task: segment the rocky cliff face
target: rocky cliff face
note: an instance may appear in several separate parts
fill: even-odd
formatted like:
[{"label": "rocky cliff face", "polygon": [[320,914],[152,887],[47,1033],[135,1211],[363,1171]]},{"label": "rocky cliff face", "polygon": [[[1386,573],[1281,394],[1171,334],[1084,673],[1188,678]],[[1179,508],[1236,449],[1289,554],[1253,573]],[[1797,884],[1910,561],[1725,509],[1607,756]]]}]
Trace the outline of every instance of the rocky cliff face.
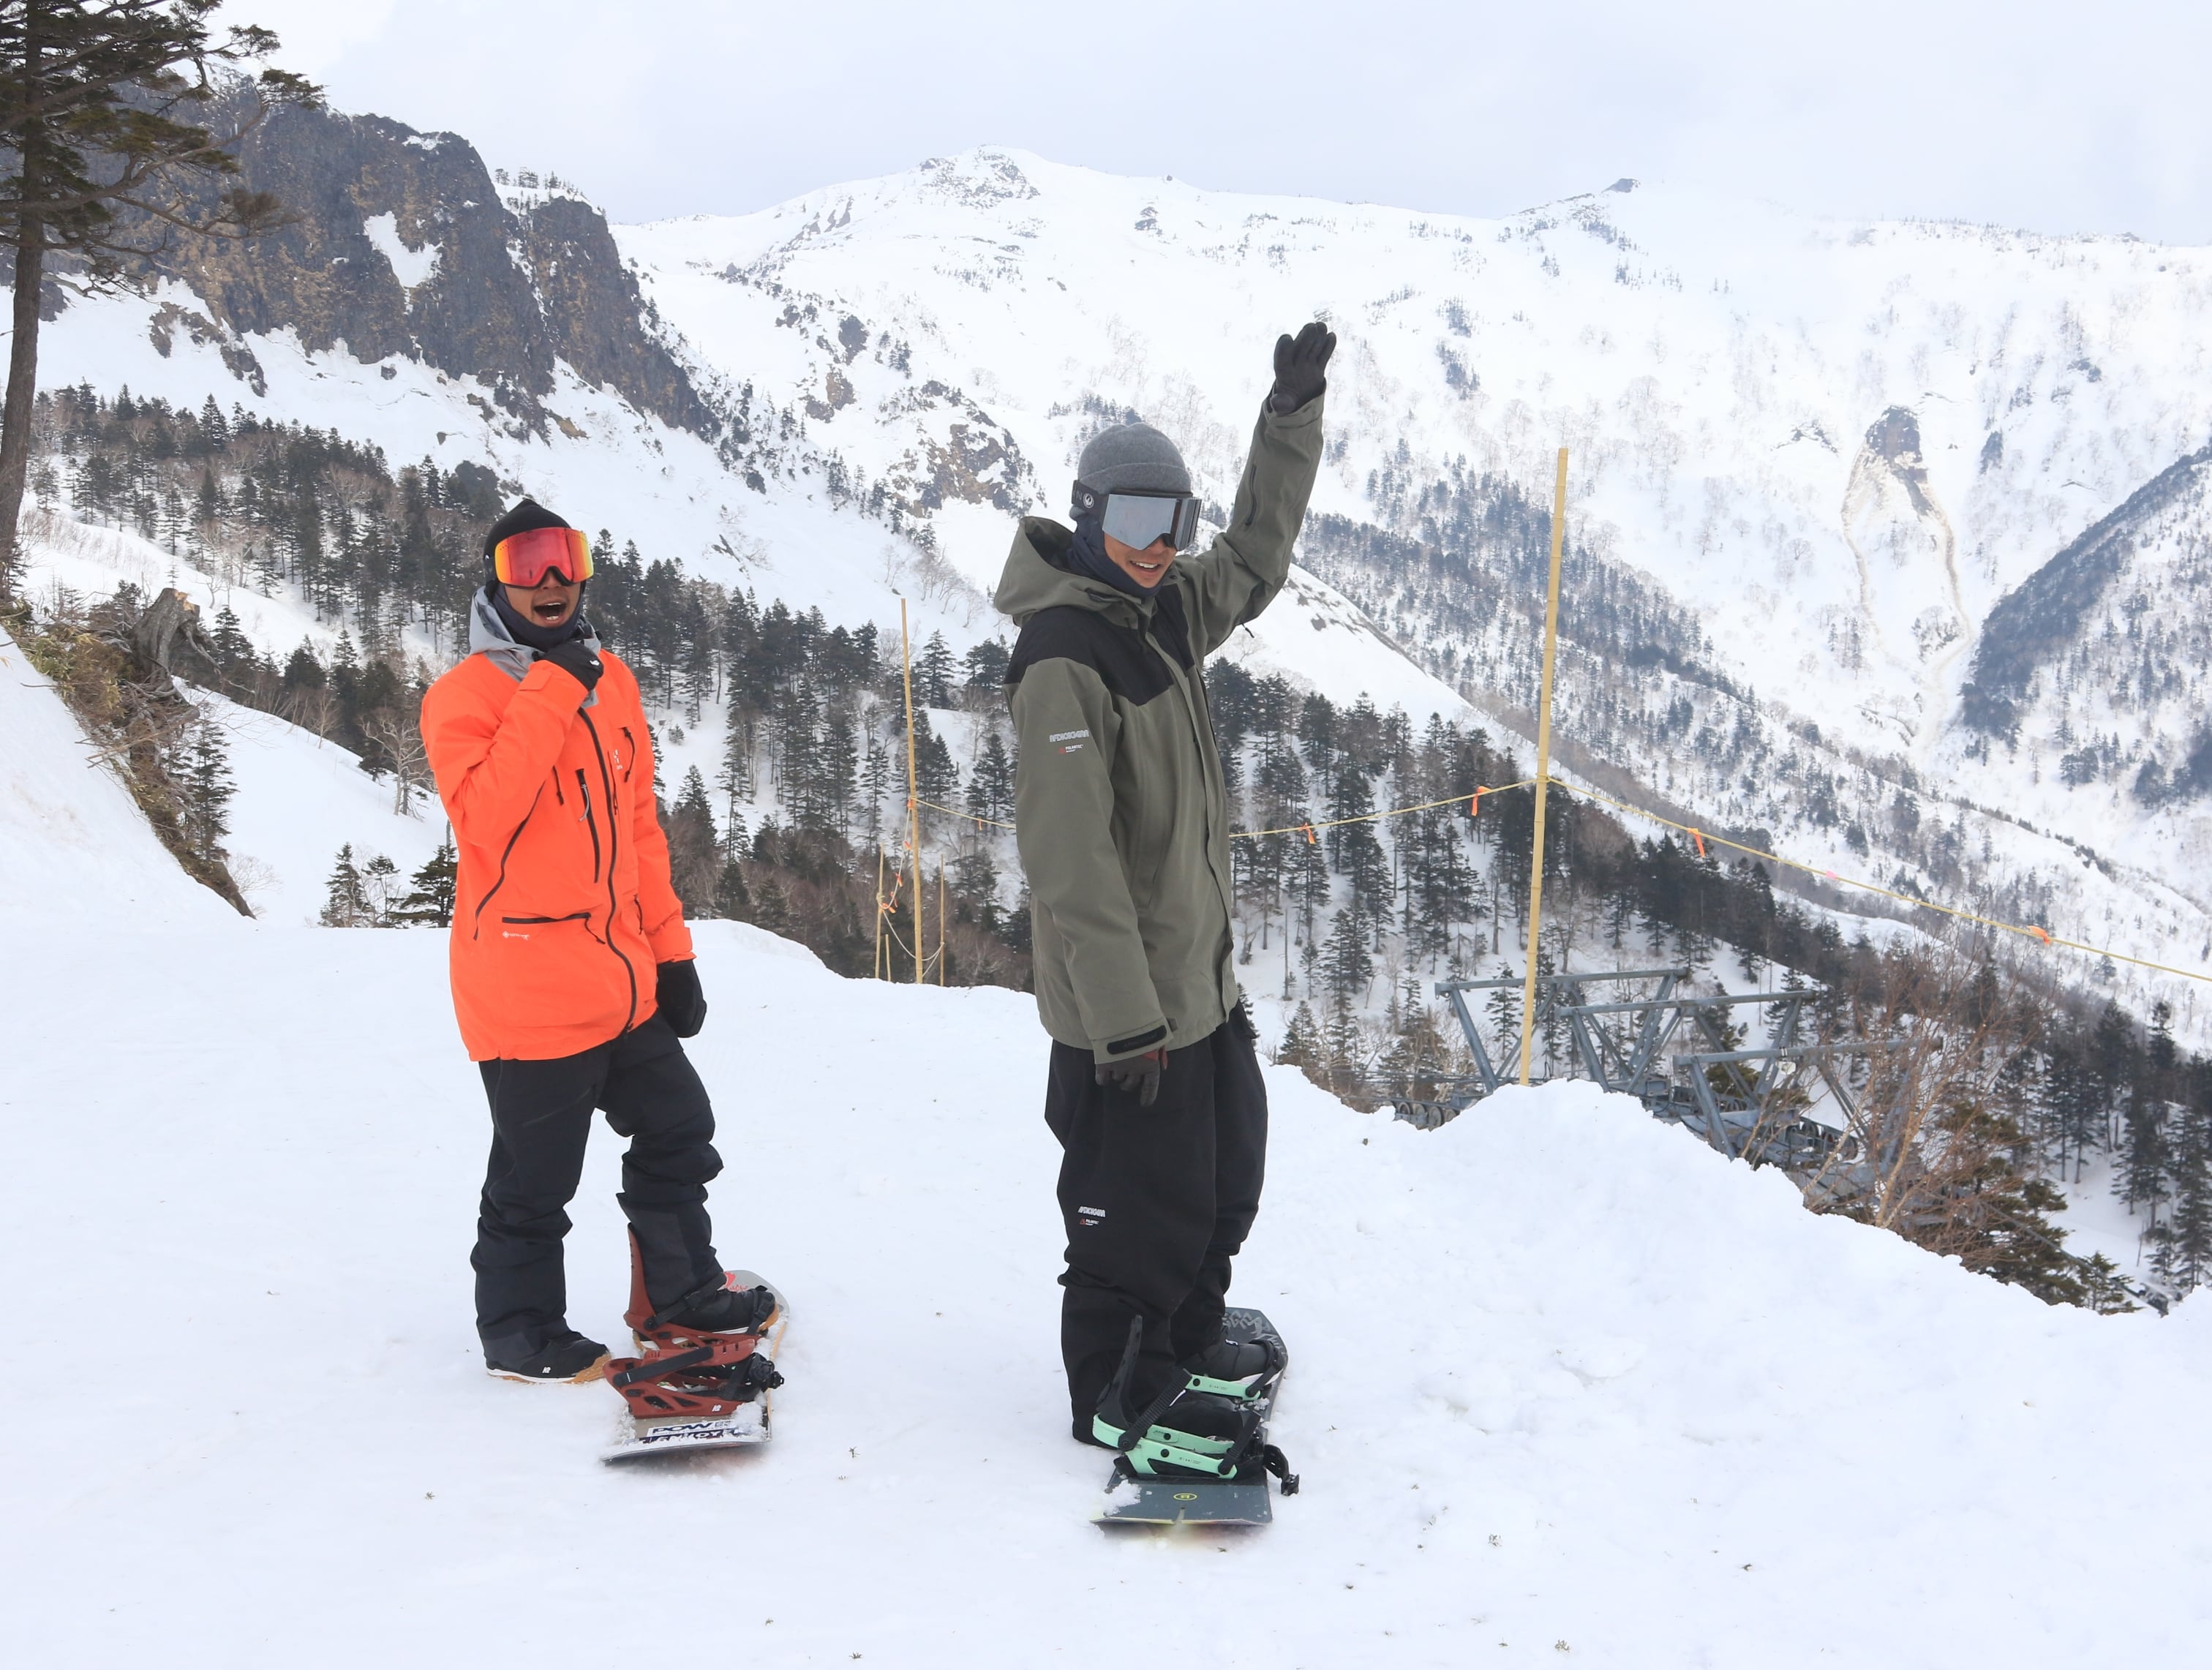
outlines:
[{"label": "rocky cliff face", "polygon": [[557,361],[668,423],[714,440],[722,425],[684,367],[644,325],[642,301],[598,209],[572,197],[541,200],[519,215],[507,208],[477,150],[458,135],[420,133],[387,118],[289,110],[276,114],[242,149],[245,186],[275,192],[299,217],[278,234],[246,241],[176,235],[142,264],[142,276],[174,278],[205,301],[211,319],[179,310],[171,326],[216,336],[237,346],[234,372],[252,381],[251,358],[237,337],[292,329],[311,351],[345,350],[368,363],[401,355],[484,383],[513,427],[539,433],[559,415],[549,407]]}]

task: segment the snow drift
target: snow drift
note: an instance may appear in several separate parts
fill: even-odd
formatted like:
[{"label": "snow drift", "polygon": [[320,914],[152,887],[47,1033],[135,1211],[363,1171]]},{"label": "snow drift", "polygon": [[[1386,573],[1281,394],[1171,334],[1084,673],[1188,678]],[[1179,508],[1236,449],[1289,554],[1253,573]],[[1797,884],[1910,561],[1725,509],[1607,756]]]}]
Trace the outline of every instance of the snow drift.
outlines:
[{"label": "snow drift", "polygon": [[[12,1633],[25,1661],[370,1665],[601,1655],[702,1627],[755,1664],[1107,1665],[1144,1646],[1224,1665],[1671,1665],[2184,1663],[2206,1629],[2203,1448],[2142,1449],[2142,1412],[2193,1407],[2212,1369],[2212,1309],[2109,1319],[2046,1307],[1872,1230],[1807,1215],[1779,1175],[1751,1173],[1583,1087],[1504,1094],[1436,1133],[1357,1114],[1278,1069],[1270,1191],[1237,1286],[1281,1322],[1297,1355],[1275,1430],[1307,1483],[1263,1535],[1109,1539],[1085,1521],[1106,1468],[1067,1440],[1055,1348],[1055,1151],[1038,1117],[1046,1043],[1021,996],[848,982],[757,929],[698,927],[710,1017],[695,1050],[723,1120],[714,1204],[722,1252],[786,1285],[795,1309],[773,1450],[616,1473],[593,1459],[617,1412],[606,1389],[518,1387],[483,1376],[470,1324],[469,1242],[486,1120],[447,1005],[441,935],[256,926],[158,935],[118,959],[113,934],[86,926],[0,973],[15,1056],[0,1100],[9,1162],[0,1191],[5,1321],[27,1361],[2,1394]],[[573,1214],[571,1319],[611,1338],[626,1283],[611,1139],[602,1136]]]}]

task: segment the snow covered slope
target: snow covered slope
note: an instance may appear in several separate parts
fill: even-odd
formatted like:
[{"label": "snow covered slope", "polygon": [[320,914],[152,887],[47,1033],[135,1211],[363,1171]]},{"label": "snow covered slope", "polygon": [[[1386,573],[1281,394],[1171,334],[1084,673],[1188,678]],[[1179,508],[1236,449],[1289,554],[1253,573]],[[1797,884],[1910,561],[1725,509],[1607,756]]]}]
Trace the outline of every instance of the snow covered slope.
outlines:
[{"label": "snow covered slope", "polygon": [[[0,971],[15,1048],[0,1092],[0,1318],[27,1366],[0,1390],[10,1638],[24,1662],[256,1667],[605,1659],[702,1629],[750,1664],[989,1667],[1126,1665],[1133,1647],[1228,1667],[1589,1664],[1629,1667],[2186,1665],[2206,1639],[2209,1454],[2184,1442],[2146,1458],[2140,1411],[2194,1407],[2212,1368],[2212,1308],[2193,1300],[2168,1320],[2051,1309],[1875,1231],[1805,1214],[1790,1187],[1581,1088],[1503,1094],[1437,1133],[1355,1114],[1279,1070],[1268,1197],[1237,1284],[1284,1326],[1297,1357],[1276,1431],[1306,1480],[1265,1534],[1110,1539],[1087,1524],[1103,1458],[1069,1442],[1056,1357],[1054,1149],[1038,1116],[1046,1049],[1024,998],[845,982],[757,930],[708,922],[699,936],[711,1017],[695,1049],[724,1122],[714,1208],[722,1251],[787,1285],[797,1311],[772,1450],[617,1473],[592,1459],[617,1407],[607,1389],[518,1387],[482,1375],[471,1327],[467,1248],[486,1133],[480,1090],[452,1030],[440,934],[282,929],[176,932],[118,960],[113,935],[89,927]],[[574,1321],[610,1338],[624,1296],[614,1143],[599,1135],[570,1238]],[[150,1294],[161,1309],[158,1351],[95,1333]],[[102,1141],[98,1178],[80,1178],[87,1131]],[[136,1017],[127,1054],[102,1017]]]},{"label": "snow covered slope", "polygon": [[58,694],[4,631],[0,633],[0,916],[17,936],[18,968],[45,956],[54,942],[71,938],[89,923],[141,928],[191,925],[216,934],[242,920],[227,902],[189,878],[163,847],[124,786],[104,764]]}]

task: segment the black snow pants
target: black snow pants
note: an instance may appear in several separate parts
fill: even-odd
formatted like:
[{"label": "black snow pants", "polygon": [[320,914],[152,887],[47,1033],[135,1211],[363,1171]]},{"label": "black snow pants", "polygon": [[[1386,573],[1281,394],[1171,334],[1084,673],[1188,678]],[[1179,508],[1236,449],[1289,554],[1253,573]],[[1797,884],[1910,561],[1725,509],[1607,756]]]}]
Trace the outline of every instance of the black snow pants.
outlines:
[{"label": "black snow pants", "polygon": [[629,1139],[618,1201],[635,1233],[651,1300],[665,1304],[720,1273],[705,1205],[706,1186],[722,1169],[712,1141],[715,1125],[707,1091],[667,1022],[659,1015],[604,1045],[572,1056],[543,1060],[488,1060],[479,1064],[490,1105],[493,1135],[473,1254],[477,1327],[489,1358],[513,1362],[531,1355],[565,1330],[566,1293],[562,1242],[571,1224],[564,1209],[579,1186],[593,1111],[603,1108],[614,1131]]},{"label": "black snow pants", "polygon": [[1089,1437],[1092,1416],[1122,1357],[1133,1315],[1144,1318],[1144,1340],[1132,1393],[1139,1406],[1166,1388],[1179,1361],[1218,1340],[1232,1260],[1254,1223],[1263,1183],[1267,1113],[1264,1079],[1240,1017],[1233,1017],[1206,1039],[1170,1053],[1155,1105],[1142,1108],[1133,1093],[1097,1084],[1091,1052],[1053,1043],[1045,1118],[1065,1151],[1057,1193],[1067,1233],[1061,1345],[1076,1436]]}]

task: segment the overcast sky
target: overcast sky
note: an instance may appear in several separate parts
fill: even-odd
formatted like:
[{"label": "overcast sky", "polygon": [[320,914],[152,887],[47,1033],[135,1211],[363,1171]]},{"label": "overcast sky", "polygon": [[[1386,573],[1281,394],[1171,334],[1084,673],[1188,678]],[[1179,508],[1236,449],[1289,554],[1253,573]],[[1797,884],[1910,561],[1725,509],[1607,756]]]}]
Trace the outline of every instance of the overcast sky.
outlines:
[{"label": "overcast sky", "polygon": [[1176,176],[1201,185],[1493,216],[1629,177],[1717,186],[1821,213],[1960,218],[2055,231],[2124,231],[2166,241],[2212,243],[2212,5],[2174,0],[1762,3],[1042,3],[714,0],[232,0],[228,16],[274,27],[287,40],[282,61],[324,82],[335,105],[466,135],[491,161],[559,172],[623,220],[753,210],[826,184],[898,171],[933,155],[992,143],[1120,173]]}]

